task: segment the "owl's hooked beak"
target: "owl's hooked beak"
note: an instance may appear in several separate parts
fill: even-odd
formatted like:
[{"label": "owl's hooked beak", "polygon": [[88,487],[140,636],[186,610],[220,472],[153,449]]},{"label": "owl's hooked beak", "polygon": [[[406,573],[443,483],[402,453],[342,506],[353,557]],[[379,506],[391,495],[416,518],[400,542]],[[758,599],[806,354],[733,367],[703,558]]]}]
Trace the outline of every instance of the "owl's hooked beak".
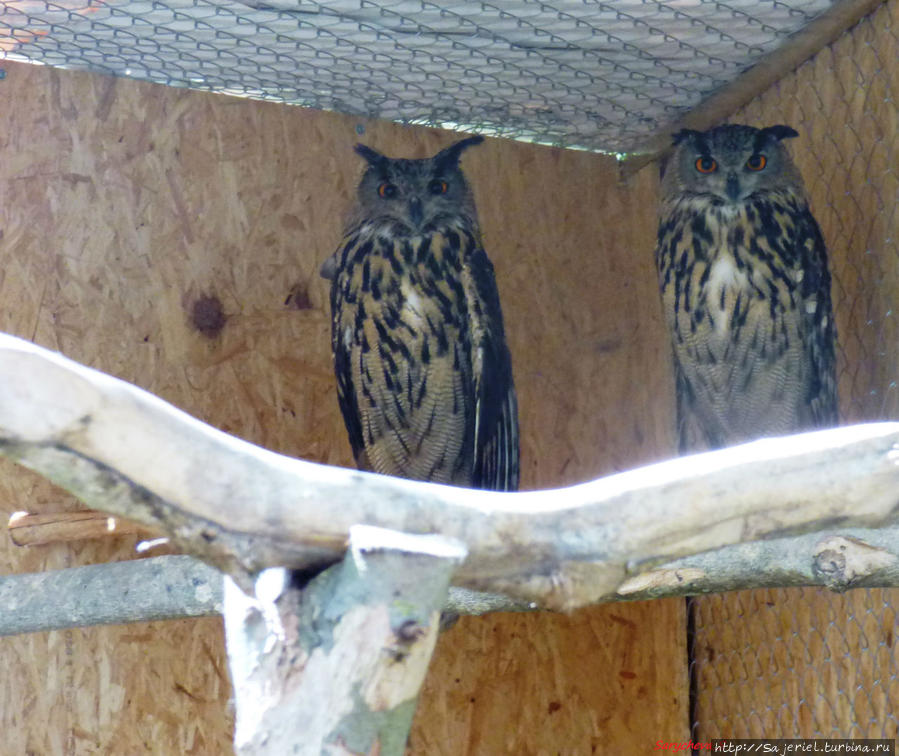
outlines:
[{"label": "owl's hooked beak", "polygon": [[416,228],[420,228],[423,220],[423,212],[421,200],[417,197],[411,197],[408,204],[409,218]]},{"label": "owl's hooked beak", "polygon": [[741,188],[739,180],[735,172],[730,172],[727,176],[725,188],[725,192],[730,199],[735,202],[739,201],[741,198]]}]

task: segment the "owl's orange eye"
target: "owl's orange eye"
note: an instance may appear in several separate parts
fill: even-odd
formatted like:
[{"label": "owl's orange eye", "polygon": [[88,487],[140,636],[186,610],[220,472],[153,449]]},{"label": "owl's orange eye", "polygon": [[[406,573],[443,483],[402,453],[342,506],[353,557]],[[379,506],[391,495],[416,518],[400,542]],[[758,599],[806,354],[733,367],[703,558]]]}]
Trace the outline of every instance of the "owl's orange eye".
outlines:
[{"label": "owl's orange eye", "polygon": [[389,182],[383,182],[378,187],[378,193],[381,198],[388,199],[394,198],[398,191],[396,186]]},{"label": "owl's orange eye", "polygon": [[708,174],[717,170],[717,163],[713,158],[706,156],[697,158],[695,165],[696,170],[701,173]]},{"label": "owl's orange eye", "polygon": [[761,171],[767,166],[767,159],[765,155],[756,153],[754,154],[747,160],[746,167],[753,171]]},{"label": "owl's orange eye", "polygon": [[432,194],[437,195],[445,194],[448,190],[448,185],[446,181],[440,180],[435,179],[430,182],[428,186],[429,190]]}]

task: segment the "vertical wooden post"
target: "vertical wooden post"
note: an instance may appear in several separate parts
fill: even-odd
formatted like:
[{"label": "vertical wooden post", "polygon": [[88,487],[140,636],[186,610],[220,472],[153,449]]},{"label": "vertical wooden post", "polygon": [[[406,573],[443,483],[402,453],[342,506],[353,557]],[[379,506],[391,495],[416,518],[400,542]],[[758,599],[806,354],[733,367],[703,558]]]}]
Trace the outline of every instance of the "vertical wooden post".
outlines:
[{"label": "vertical wooden post", "polygon": [[440,613],[453,571],[467,555],[464,545],[440,536],[415,536],[361,525],[351,529],[349,550],[344,560],[302,586],[292,584],[289,570],[266,570],[256,582],[256,598],[247,597],[231,580],[226,580],[225,605],[226,641],[236,704],[235,749],[242,756],[333,753],[390,755],[403,753],[419,693],[437,637]]}]

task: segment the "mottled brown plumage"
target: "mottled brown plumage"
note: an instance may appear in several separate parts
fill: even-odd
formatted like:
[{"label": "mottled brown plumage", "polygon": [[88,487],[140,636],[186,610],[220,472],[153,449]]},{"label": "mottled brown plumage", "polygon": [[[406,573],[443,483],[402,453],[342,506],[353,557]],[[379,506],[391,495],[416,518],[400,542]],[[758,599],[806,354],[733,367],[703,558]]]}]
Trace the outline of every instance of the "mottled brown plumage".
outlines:
[{"label": "mottled brown plumage", "polygon": [[357,464],[363,469],[413,479],[500,490],[517,490],[519,467],[517,404],[493,268],[482,246],[473,197],[458,164],[462,150],[483,140],[472,136],[424,160],[392,159],[360,144],[356,150],[368,162],[341,246],[322,266],[322,274],[331,280],[332,344],[340,405]]},{"label": "mottled brown plumage", "polygon": [[675,138],[676,146],[664,173],[656,258],[662,298],[674,352],[680,449],[684,451],[722,447],[765,436],[782,435],[837,424],[834,329],[830,292],[830,276],[823,237],[809,209],[802,179],[780,140],[798,135],[786,125],[761,129],[729,124],[706,132],[682,131]]}]

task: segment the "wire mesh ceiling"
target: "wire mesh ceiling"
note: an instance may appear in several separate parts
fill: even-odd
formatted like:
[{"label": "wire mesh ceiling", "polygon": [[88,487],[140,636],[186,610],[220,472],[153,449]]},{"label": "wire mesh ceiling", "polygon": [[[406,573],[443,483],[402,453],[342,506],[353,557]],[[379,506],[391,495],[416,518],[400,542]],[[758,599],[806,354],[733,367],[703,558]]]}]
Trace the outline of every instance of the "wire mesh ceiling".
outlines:
[{"label": "wire mesh ceiling", "polygon": [[275,0],[243,3],[224,0],[60,0],[11,0],[0,3],[0,54],[10,58],[91,71],[397,121],[466,129],[537,142],[611,152],[627,152],[734,78],[832,5],[829,0],[623,0],[611,2],[576,0],[472,2],[468,0],[437,4],[423,0]]}]

